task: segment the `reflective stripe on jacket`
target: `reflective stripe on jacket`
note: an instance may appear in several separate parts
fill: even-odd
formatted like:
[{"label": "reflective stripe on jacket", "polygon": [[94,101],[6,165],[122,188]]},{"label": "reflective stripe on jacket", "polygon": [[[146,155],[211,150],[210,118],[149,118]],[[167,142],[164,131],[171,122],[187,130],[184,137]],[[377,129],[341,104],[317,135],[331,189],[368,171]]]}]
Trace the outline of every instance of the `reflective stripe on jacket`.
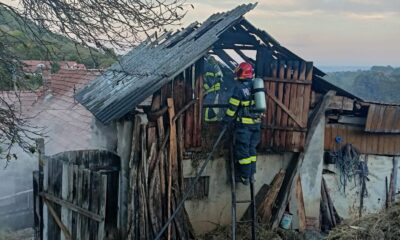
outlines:
[{"label": "reflective stripe on jacket", "polygon": [[243,81],[239,85],[235,87],[232,97],[229,100],[229,106],[226,112],[226,118],[230,121],[234,119],[244,124],[257,124],[261,122],[259,114],[252,111],[252,107],[255,105],[255,101],[253,100],[252,89],[252,79],[247,80]]}]

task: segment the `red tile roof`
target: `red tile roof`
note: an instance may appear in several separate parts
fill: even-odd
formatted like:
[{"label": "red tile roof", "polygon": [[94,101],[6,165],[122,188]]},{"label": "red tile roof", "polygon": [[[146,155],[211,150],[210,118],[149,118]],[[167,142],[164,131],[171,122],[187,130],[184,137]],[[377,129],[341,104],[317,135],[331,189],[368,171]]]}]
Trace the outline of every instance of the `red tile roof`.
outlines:
[{"label": "red tile roof", "polygon": [[18,101],[17,95],[13,92],[0,92],[0,96],[5,99],[8,103],[13,103],[18,107],[20,102],[22,113],[26,116],[32,118],[31,125],[44,128],[44,132],[46,145],[46,154],[51,155],[62,151],[98,148],[98,146],[93,145],[91,139],[92,132],[91,125],[93,119],[92,114],[73,99],[74,93],[97,76],[102,73],[98,70],[61,69],[57,74],[51,74],[48,80],[50,90],[43,96],[43,89],[33,92],[27,92],[23,91],[19,93],[21,101]]},{"label": "red tile roof", "polygon": [[[43,70],[47,70],[51,69],[51,64],[54,63],[50,61],[32,60],[25,60],[21,62],[25,65],[24,67],[24,71],[32,73],[37,71],[41,66]],[[55,63],[61,66],[59,67],[62,69],[86,69],[85,65],[84,64],[80,64],[74,61],[59,61]]]}]

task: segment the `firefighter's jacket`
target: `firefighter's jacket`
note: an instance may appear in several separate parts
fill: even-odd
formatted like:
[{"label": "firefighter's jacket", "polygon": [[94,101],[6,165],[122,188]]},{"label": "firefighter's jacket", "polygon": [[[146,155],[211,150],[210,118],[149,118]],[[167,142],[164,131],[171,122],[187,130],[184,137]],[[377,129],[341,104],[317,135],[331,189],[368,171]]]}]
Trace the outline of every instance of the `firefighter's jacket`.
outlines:
[{"label": "firefighter's jacket", "polygon": [[259,125],[261,122],[260,118],[260,114],[253,111],[255,103],[252,92],[253,86],[252,79],[248,79],[246,80],[242,80],[241,83],[236,86],[233,92],[232,96],[229,100],[229,106],[227,110],[226,109],[226,114],[224,120],[226,122],[231,122],[236,119],[236,123],[248,125],[255,125],[253,124]]},{"label": "firefighter's jacket", "polygon": [[212,64],[207,62],[205,66],[204,83],[203,88],[204,86],[205,94],[206,94],[219,91],[221,88],[221,83],[223,75],[221,70],[218,64]]}]

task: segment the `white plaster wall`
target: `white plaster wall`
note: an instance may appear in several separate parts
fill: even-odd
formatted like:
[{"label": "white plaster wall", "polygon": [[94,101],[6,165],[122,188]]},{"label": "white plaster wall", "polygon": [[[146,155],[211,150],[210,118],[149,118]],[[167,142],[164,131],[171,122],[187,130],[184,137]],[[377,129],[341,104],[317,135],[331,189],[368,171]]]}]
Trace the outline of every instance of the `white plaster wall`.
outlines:
[{"label": "white plaster wall", "polygon": [[118,151],[117,150],[117,141],[118,143],[117,135],[118,131],[117,130],[117,125],[115,121],[112,122],[107,125],[102,124],[100,121],[95,118],[93,118],[91,125],[91,141],[90,145],[94,147],[96,149],[102,149],[114,152]]},{"label": "white plaster wall", "polygon": [[[363,215],[380,211],[385,205],[386,198],[385,181],[385,177],[388,177],[389,182],[393,166],[393,157],[380,156],[374,155],[368,155],[367,163],[369,171],[369,180],[366,184],[368,192],[368,197],[364,198],[364,202]],[[354,181],[348,182],[346,192],[345,194],[339,190],[339,171],[332,165],[325,165],[324,167],[336,173],[323,174],[326,184],[335,207],[341,217],[346,219],[357,218],[359,214],[360,196],[361,188],[359,184],[355,185]],[[361,158],[365,159],[366,155],[362,155]],[[400,179],[398,175],[398,182]],[[399,187],[397,187],[398,191]]]},{"label": "white plaster wall", "polygon": [[[210,176],[209,197],[204,200],[189,200],[185,202],[185,206],[190,218],[192,224],[197,234],[205,233],[212,230],[219,225],[227,225],[231,223],[231,189],[229,180],[231,176],[227,176],[226,167],[230,168],[230,165],[226,166],[226,162],[224,158],[218,158],[209,162],[205,170],[203,176]],[[259,155],[257,161],[257,172],[255,176],[256,180],[255,187],[255,193],[257,193],[263,184],[270,184],[281,168],[286,169],[292,154],[288,153],[281,155],[277,154],[271,155]],[[250,187],[241,184],[237,184],[237,200],[250,200]],[[184,174],[185,177],[194,177],[197,170],[191,166],[192,161],[188,160],[183,162]],[[249,204],[237,204],[237,215],[238,219],[243,215]]]}]

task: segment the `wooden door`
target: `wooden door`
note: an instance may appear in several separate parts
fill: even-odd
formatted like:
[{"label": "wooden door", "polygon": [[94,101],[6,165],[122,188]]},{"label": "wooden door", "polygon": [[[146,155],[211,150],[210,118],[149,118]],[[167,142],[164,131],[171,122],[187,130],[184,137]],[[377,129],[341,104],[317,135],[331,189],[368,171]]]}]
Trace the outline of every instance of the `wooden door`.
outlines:
[{"label": "wooden door", "polygon": [[263,120],[263,125],[265,128],[262,133],[261,148],[266,149],[271,148],[280,151],[302,151],[304,145],[307,128],[307,124],[310,106],[311,90],[313,71],[313,62],[296,61],[272,60],[267,67],[271,69],[269,76],[264,77],[267,102],[267,110],[265,118]]}]

